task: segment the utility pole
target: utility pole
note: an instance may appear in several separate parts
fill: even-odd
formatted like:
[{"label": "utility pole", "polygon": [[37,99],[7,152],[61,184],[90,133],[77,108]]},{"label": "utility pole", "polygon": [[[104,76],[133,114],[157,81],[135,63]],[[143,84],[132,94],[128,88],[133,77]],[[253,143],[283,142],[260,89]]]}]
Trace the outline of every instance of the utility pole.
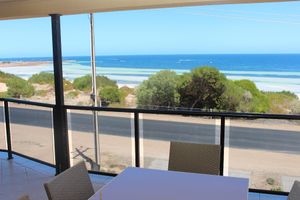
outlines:
[{"label": "utility pole", "polygon": [[[96,76],[97,76],[96,71],[95,49],[95,45],[94,26],[94,18],[93,13],[90,13],[90,31],[91,51],[91,59],[92,79],[92,95],[91,93],[92,105],[94,107],[98,107],[97,89],[97,85]],[[98,166],[97,169],[92,169],[95,170],[100,170],[100,146],[99,139],[98,120],[98,115],[97,111],[93,111],[93,119],[94,137],[95,157],[95,161]],[[99,105],[101,108],[101,100],[100,98]]]}]

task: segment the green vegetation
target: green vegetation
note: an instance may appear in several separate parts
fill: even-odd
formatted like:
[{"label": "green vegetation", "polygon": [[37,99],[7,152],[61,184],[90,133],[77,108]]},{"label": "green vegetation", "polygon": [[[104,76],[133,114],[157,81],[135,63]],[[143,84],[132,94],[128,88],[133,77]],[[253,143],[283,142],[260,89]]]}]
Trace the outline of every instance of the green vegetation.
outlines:
[{"label": "green vegetation", "polygon": [[[0,82],[5,83],[8,88],[7,92],[1,92],[0,97],[24,98],[28,98],[34,95],[42,97],[46,97],[49,92],[53,91],[54,83],[54,78],[53,73],[43,72],[35,74],[31,77],[27,81],[14,75],[5,73],[0,71]],[[97,76],[97,85],[98,93],[105,106],[106,105],[112,104],[115,106],[125,105],[125,99],[128,94],[134,93],[134,89],[126,87],[119,89],[115,81],[111,80],[104,76]],[[91,87],[92,81],[91,76],[86,76],[80,77],[74,80],[74,83],[64,79],[64,90],[66,93],[66,99],[74,99],[78,97],[81,91],[86,92],[91,92]],[[48,85],[51,87],[41,87],[37,85]],[[38,84],[33,86],[32,84]],[[36,86],[37,90],[34,89]]]},{"label": "green vegetation", "polygon": [[28,81],[29,83],[44,84],[54,85],[54,77],[53,73],[44,72],[40,72],[42,73],[32,75],[32,77],[28,79]]},{"label": "green vegetation", "polygon": [[[120,103],[121,101],[121,94],[122,94],[119,89],[116,82],[104,76],[97,76],[96,79],[97,92],[100,97],[102,102],[103,102],[103,105],[108,105],[112,103]],[[89,74],[85,76],[77,78],[73,81],[73,85],[74,89],[85,92],[91,92],[92,88],[92,78]]]},{"label": "green vegetation", "polygon": [[132,88],[126,87],[128,86],[124,86],[119,89],[120,91],[120,101],[122,102],[119,102],[123,105],[125,105],[125,101],[126,97],[130,94],[134,94],[135,92],[136,91]]},{"label": "green vegetation", "polygon": [[240,106],[243,99],[243,96],[245,92],[242,88],[237,85],[236,85],[234,81],[229,80],[225,82],[225,90],[221,96],[220,100],[219,109],[222,110],[232,111],[236,111],[240,110]]},{"label": "green vegetation", "polygon": [[137,97],[138,105],[142,106],[146,106],[149,108],[157,107],[161,106],[172,107],[177,106],[177,105],[179,101],[179,94],[178,94],[176,86],[178,77],[174,71],[164,70],[163,70],[152,76],[147,80],[142,83],[137,90]]},{"label": "green vegetation", "polygon": [[[126,106],[126,97],[130,94],[136,95],[137,99],[137,105],[140,107],[155,108],[166,108],[183,107],[189,109],[200,109],[212,111],[254,112],[261,113],[292,114],[300,114],[300,102],[298,98],[295,94],[288,91],[274,92],[265,92],[261,91],[256,87],[255,83],[249,80],[240,80],[236,81],[228,80],[225,75],[218,71],[216,68],[206,66],[196,68],[187,73],[178,76],[175,71],[163,70],[151,76],[140,85],[136,90],[125,86],[119,89],[116,82],[104,76],[97,76],[97,92],[104,105],[119,107]],[[6,73],[0,71],[0,82],[5,83],[7,87],[7,92],[1,92],[0,97],[28,98],[34,95],[44,97],[50,92],[53,92],[54,78],[52,73],[43,72],[34,75],[27,81],[14,75]],[[92,78],[88,75],[74,79],[73,83],[64,79],[64,89],[66,92],[66,98],[71,99],[79,98],[81,93],[86,95],[91,92]],[[132,105],[135,103],[134,98],[129,98]],[[38,84],[33,86],[32,84]]]},{"label": "green vegetation", "polygon": [[74,88],[82,91],[91,91],[91,88],[92,80],[91,76],[87,75],[85,76],[74,79],[73,84]]},{"label": "green vegetation", "polygon": [[[88,75],[74,79],[73,84],[74,88],[78,90],[86,92],[90,92],[92,89],[92,77],[89,75]],[[96,79],[96,83],[97,87],[99,90],[107,86],[117,87],[117,86],[116,82],[104,76],[97,76]]]},{"label": "green vegetation", "polygon": [[26,97],[30,97],[34,95],[34,87],[29,83],[25,80],[21,78],[17,77],[13,77],[13,78],[8,79],[7,84],[8,89],[7,91],[7,95],[10,97],[17,98]]},{"label": "green vegetation", "polygon": [[190,73],[183,75],[183,79],[178,87],[178,91],[180,95],[180,106],[183,107],[193,108],[212,109],[216,108],[218,109],[221,105],[221,99],[222,95],[225,91],[226,87],[226,81],[227,81],[226,77],[215,68],[207,67],[197,68],[193,69]]},{"label": "green vegetation", "polygon": [[121,97],[120,91],[119,91],[118,87],[110,86],[106,86],[99,91],[99,95],[100,97],[102,102],[105,102],[105,104],[116,103],[120,103]]},{"label": "green vegetation", "polygon": [[267,184],[272,185],[276,184],[275,183],[275,179],[273,178],[267,178],[266,180]]},{"label": "green vegetation", "polygon": [[269,104],[269,100],[266,95],[257,89],[256,84],[249,80],[238,80],[240,81],[235,81],[236,86],[237,85],[244,90],[244,92],[241,104],[239,110],[243,112],[253,112],[264,113],[268,112],[270,106]]},{"label": "green vegetation", "polygon": [[5,83],[8,88],[7,92],[2,92],[0,93],[0,97],[5,98],[5,97],[8,98],[15,97],[13,98],[27,97],[31,97],[34,93],[34,89],[31,84],[30,84],[25,80],[14,75],[2,72],[1,70],[0,73],[0,82]]},{"label": "green vegetation", "polygon": [[0,98],[10,98],[10,96],[8,96],[7,92],[0,92]]},{"label": "green vegetation", "polygon": [[[54,86],[54,77],[53,73],[45,72],[41,72],[38,74],[31,75],[33,76],[29,78],[28,82],[32,84],[47,84],[51,86]],[[74,89],[73,86],[73,84],[69,81],[65,79],[63,80],[64,86],[64,90],[67,91]]]},{"label": "green vegetation", "polygon": [[283,191],[281,187],[279,186],[277,187],[271,188],[271,191],[275,191],[279,192]]},{"label": "green vegetation", "polygon": [[8,79],[18,77],[16,76],[11,74],[5,73],[1,71],[0,72],[0,82],[6,83],[8,80]]},{"label": "green vegetation", "polygon": [[196,108],[205,110],[224,111],[250,112],[263,113],[272,113],[283,114],[300,113],[300,101],[296,95],[288,91],[276,92],[262,92],[256,87],[255,83],[249,80],[241,80],[235,81],[229,80],[215,68],[206,66],[196,68],[187,73],[180,75],[176,75],[176,73],[171,71],[162,71],[152,76],[141,84],[137,90],[137,102],[139,107],[157,107],[161,106],[168,107],[173,107],[178,106],[190,109]]},{"label": "green vegetation", "polygon": [[300,103],[298,97],[294,94],[288,91],[283,91],[281,92],[266,92],[264,93],[267,97],[268,98],[270,103],[270,107],[269,112],[272,113],[282,113],[280,114],[289,113],[296,113],[296,114],[300,113]]},{"label": "green vegetation", "polygon": [[64,79],[63,81],[64,85],[64,91],[69,91],[74,89],[72,82],[69,81]]}]

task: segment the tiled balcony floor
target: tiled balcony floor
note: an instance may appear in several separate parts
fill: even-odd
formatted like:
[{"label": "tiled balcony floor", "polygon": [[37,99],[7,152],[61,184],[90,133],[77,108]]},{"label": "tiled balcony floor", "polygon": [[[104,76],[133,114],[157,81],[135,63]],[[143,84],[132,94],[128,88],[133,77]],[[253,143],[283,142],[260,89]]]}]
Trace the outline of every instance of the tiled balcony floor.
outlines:
[{"label": "tiled balcony floor", "polygon": [[[7,154],[0,152],[0,199],[11,200],[15,200],[19,197],[24,194],[28,194],[32,200],[47,200],[46,194],[42,184],[46,182],[54,176],[55,172],[54,168],[49,167],[35,162],[15,155],[13,160],[7,160]],[[287,200],[287,197],[283,196],[270,195],[264,194],[253,193],[249,193],[249,200]],[[98,175],[90,175],[95,190],[97,190],[111,179],[111,177],[104,176]]]},{"label": "tiled balcony floor", "polygon": [[[13,160],[7,160],[7,154],[0,152],[0,200],[15,200],[24,194],[28,194],[32,200],[47,200],[46,194],[44,190],[43,184],[53,177],[55,173],[55,169],[35,162],[15,155]],[[90,175],[95,191],[97,190],[111,179],[111,177],[104,176],[98,175]]]}]

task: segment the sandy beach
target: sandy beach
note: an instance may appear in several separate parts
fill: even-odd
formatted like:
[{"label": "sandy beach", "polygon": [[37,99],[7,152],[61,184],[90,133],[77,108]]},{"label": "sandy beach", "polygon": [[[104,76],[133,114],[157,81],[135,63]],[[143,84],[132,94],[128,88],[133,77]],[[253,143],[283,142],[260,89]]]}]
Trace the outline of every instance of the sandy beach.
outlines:
[{"label": "sandy beach", "polygon": [[22,67],[37,66],[49,64],[52,62],[48,61],[33,61],[29,62],[23,61],[17,61],[7,62],[3,61],[1,62],[0,60],[0,67]]}]

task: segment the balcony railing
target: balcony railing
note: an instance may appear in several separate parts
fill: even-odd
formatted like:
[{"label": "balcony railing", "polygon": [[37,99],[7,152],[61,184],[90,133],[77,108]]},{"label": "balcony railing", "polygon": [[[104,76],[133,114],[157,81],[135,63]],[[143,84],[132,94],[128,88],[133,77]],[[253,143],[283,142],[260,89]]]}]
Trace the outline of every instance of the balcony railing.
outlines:
[{"label": "balcony railing", "polygon": [[[220,169],[221,175],[245,177],[250,179],[250,191],[280,194],[287,194],[290,185],[300,174],[298,168],[300,161],[300,115],[284,115],[224,112],[211,112],[172,110],[150,110],[142,109],[74,106],[66,105],[62,107],[67,111],[68,127],[68,136],[69,150],[70,164],[72,165],[82,159],[86,161],[91,172],[114,176],[128,166],[162,169],[167,170],[168,163],[169,145],[170,141],[192,142],[197,143],[220,144],[222,150]],[[55,162],[56,148],[54,137],[53,118],[55,105],[14,99],[1,98],[3,103],[0,107],[3,111],[3,116],[0,115],[4,132],[0,132],[0,150],[8,153],[8,159],[13,159],[13,153],[50,166],[58,168]],[[99,137],[100,149],[95,150],[95,144],[93,133],[93,111],[97,111],[99,128]],[[95,163],[95,151],[100,154],[100,161]]]}]

